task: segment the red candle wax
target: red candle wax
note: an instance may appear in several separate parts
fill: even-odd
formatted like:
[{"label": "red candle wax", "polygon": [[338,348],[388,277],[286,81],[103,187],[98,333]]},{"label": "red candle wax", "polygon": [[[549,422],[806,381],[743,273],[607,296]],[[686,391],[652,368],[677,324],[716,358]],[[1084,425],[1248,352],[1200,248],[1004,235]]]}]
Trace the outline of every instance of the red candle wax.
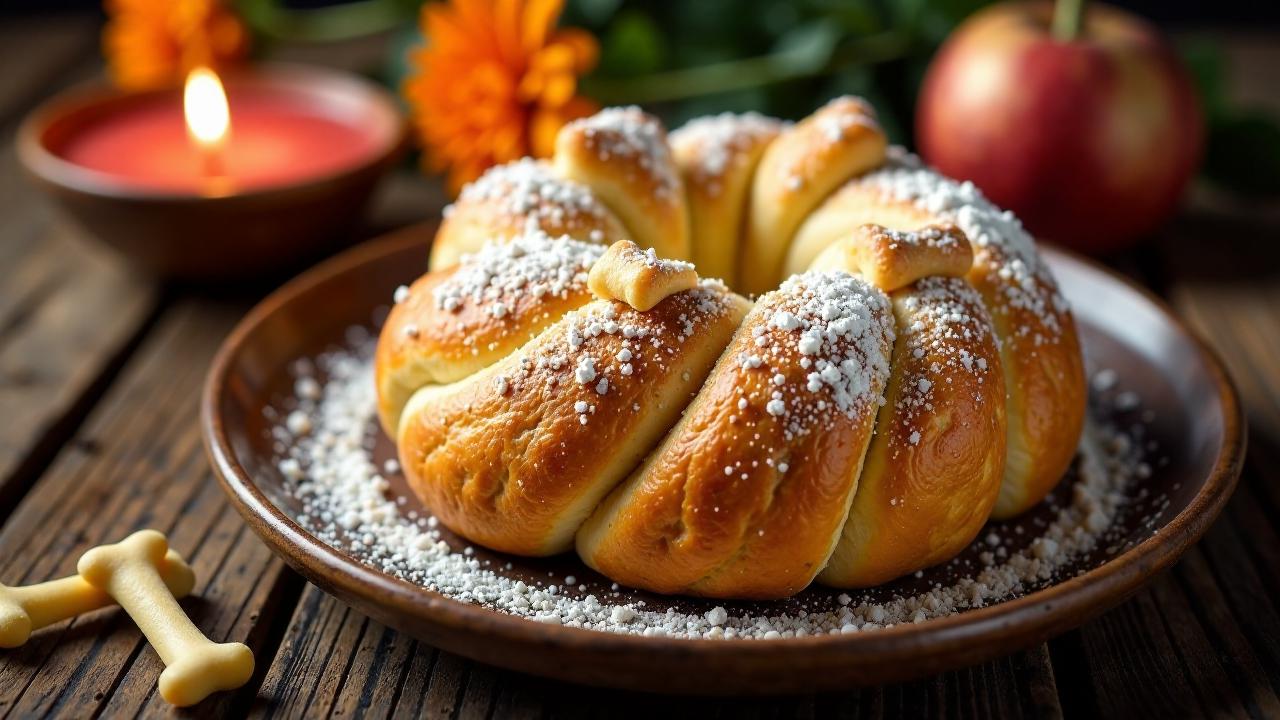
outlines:
[{"label": "red candle wax", "polygon": [[282,186],[318,179],[354,167],[379,151],[378,137],[360,126],[360,117],[348,107],[328,106],[315,97],[268,87],[227,85],[231,129],[218,154],[221,179],[208,178],[207,156],[187,133],[180,96],[149,96],[114,110],[86,124],[54,151],[76,165],[108,175],[123,185],[146,190],[200,193],[215,187],[236,192]]}]

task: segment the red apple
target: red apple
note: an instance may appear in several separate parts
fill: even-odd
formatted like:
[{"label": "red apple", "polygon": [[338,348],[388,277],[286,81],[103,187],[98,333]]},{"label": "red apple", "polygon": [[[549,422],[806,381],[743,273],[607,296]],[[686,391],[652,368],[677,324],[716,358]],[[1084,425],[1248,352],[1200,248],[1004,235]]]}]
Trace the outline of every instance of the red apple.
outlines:
[{"label": "red apple", "polygon": [[1094,2],[1074,14],[1080,0],[1058,0],[1069,5],[1057,9],[1049,2],[1008,3],[991,6],[966,20],[945,43],[929,67],[919,99],[916,120],[917,139],[923,158],[947,175],[973,181],[993,202],[1016,213],[1033,234],[1088,252],[1116,250],[1156,229],[1172,213],[1200,158],[1204,129],[1200,107],[1187,71],[1154,27],[1132,14]]}]

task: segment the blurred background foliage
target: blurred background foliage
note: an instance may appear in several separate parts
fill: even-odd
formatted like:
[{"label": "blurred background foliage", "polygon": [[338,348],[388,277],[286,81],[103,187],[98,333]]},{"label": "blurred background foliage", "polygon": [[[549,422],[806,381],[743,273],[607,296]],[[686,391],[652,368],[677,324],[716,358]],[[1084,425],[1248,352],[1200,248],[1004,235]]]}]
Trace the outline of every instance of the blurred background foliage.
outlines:
[{"label": "blurred background foliage", "polygon": [[[561,24],[589,29],[602,43],[598,68],[583,81],[583,92],[604,104],[639,103],[660,114],[671,128],[694,116],[716,112],[756,110],[784,118],[797,118],[825,99],[844,92],[862,95],[874,103],[892,140],[911,146],[915,98],[925,70],[935,50],[961,21],[988,2],[980,0],[568,0]],[[1274,117],[1252,108],[1233,107],[1227,100],[1228,81],[1221,46],[1204,38],[1178,46],[1199,85],[1208,125],[1208,141],[1201,175],[1218,187],[1244,196],[1280,195],[1280,126]],[[236,0],[236,6],[263,40],[325,41],[390,31],[397,37],[382,79],[395,86],[406,74],[405,51],[422,40],[416,27],[421,0],[362,0],[336,3],[329,0]],[[1243,11],[1235,0],[1225,0],[1208,7],[1194,2],[1117,2],[1143,15],[1156,13],[1181,24],[1204,21],[1197,14],[1228,22],[1270,17],[1280,3]]]},{"label": "blurred background foliage", "polygon": [[755,110],[794,119],[834,94],[851,93],[865,96],[876,105],[892,138],[908,143],[916,92],[931,54],[961,20],[986,3],[979,0],[907,0],[901,3],[869,0],[718,0],[630,3],[613,0],[577,0],[570,3],[566,18],[596,32],[602,43],[601,65],[585,86],[586,93],[607,102],[637,102],[655,107],[673,124],[709,112]]}]

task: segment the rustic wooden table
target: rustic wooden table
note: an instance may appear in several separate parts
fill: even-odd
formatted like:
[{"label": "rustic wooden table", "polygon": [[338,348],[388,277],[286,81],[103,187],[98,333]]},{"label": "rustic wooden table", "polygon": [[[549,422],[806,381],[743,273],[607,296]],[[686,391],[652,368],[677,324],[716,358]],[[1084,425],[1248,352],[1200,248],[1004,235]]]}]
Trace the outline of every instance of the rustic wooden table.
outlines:
[{"label": "rustic wooden table", "polygon": [[[1213,715],[1280,717],[1280,446],[1280,214],[1195,199],[1187,213],[1158,238],[1116,263],[1165,297],[1224,357],[1247,405],[1251,431],[1246,471],[1233,501],[1208,536],[1176,566],[1127,603],[1074,632],[1001,660],[904,684],[815,696],[729,701],[622,694],[525,677],[460,659],[387,629],[310,586],[273,556],[227,504],[207,465],[196,426],[199,391],[211,354],[253,298],[215,299],[157,285],[135,274],[60,222],[53,209],[21,176],[10,139],[26,109],[58,88],[100,72],[93,18],[7,19],[0,33],[0,381],[0,582],[20,585],[72,573],[82,550],[147,526],[164,530],[195,567],[200,583],[185,608],[210,637],[247,642],[257,654],[258,673],[242,691],[219,695],[187,712],[199,715],[421,715],[472,717],[595,715],[858,716],[1152,716]],[[0,717],[162,715],[173,712],[154,692],[161,663],[125,616],[106,609],[39,633],[21,649],[0,652]],[[1241,37],[1231,42],[1239,94],[1256,102],[1280,104],[1280,45],[1269,37]],[[369,232],[423,217],[443,201],[437,189],[406,172],[386,189]],[[357,66],[379,60],[380,49],[326,49],[323,60]]]}]

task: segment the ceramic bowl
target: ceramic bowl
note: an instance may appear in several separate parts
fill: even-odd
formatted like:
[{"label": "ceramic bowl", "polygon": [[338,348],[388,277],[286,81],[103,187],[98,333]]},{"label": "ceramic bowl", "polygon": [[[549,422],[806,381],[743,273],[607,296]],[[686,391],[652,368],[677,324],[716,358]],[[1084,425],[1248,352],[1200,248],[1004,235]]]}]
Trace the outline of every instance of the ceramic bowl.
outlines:
[{"label": "ceramic bowl", "polygon": [[212,196],[140,188],[68,161],[59,154],[59,148],[88,123],[128,105],[161,97],[180,106],[181,89],[126,93],[99,81],[75,87],[48,100],[25,119],[17,135],[18,156],[30,177],[90,236],[116,249],[138,267],[161,277],[208,282],[259,277],[299,266],[332,250],[360,219],[380,179],[406,149],[406,125],[394,98],[385,90],[356,76],[333,70],[295,65],[262,65],[242,75],[230,74],[225,78],[229,88],[235,84],[303,95],[305,100],[341,113],[372,135],[374,149],[358,163],[332,173],[285,185]]}]

